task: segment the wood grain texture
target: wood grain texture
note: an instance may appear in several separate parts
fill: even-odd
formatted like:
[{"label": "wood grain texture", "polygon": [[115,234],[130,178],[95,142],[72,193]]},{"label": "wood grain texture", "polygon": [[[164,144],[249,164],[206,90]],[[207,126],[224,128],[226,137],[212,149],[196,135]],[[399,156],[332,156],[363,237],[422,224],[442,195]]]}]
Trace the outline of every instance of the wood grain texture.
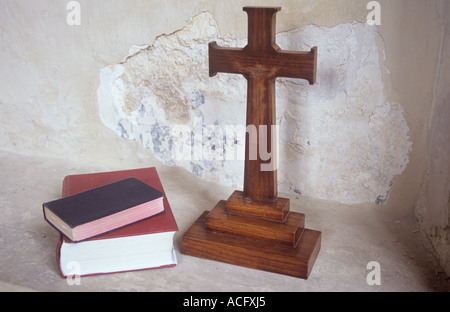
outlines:
[{"label": "wood grain texture", "polygon": [[[248,44],[243,48],[227,48],[218,46],[216,42],[210,42],[209,47],[209,73],[211,77],[219,73],[241,74],[248,80],[247,95],[247,124],[256,126],[257,136],[252,137],[247,134],[246,143],[246,151],[244,175],[244,195],[250,198],[266,200],[274,200],[277,196],[277,175],[276,164],[272,164],[273,170],[263,170],[261,165],[270,163],[274,161],[273,156],[277,154],[277,143],[272,140],[272,125],[276,125],[275,88],[275,78],[280,77],[306,79],[310,84],[314,84],[316,79],[317,47],[313,47],[310,52],[282,51],[275,42],[276,30],[276,13],[282,8],[276,7],[272,8],[244,7],[248,15]],[[272,154],[271,159],[261,159],[260,154],[260,139],[267,141],[267,152]],[[267,131],[263,136],[260,132],[260,126],[265,126]],[[257,159],[252,159],[251,155],[255,155],[255,148],[257,152]]]},{"label": "wood grain texture", "polygon": [[290,200],[286,198],[278,197],[273,201],[268,201],[253,199],[245,197],[243,192],[236,190],[232,194],[227,201],[227,212],[237,214],[245,215],[274,221],[283,222],[287,216],[289,212],[290,208]]},{"label": "wood grain texture", "polygon": [[258,218],[227,213],[226,201],[220,201],[211,211],[206,217],[206,229],[210,231],[216,232],[248,238],[252,238],[257,240],[294,247],[297,245],[300,236],[304,230],[305,218],[304,214],[291,212],[284,222],[275,222]]},{"label": "wood grain texture", "polygon": [[246,267],[261,270],[307,279],[310,274],[320,249],[321,243],[321,232],[307,229],[303,231],[296,248],[288,247],[281,245],[209,231],[205,229],[206,216],[209,212],[205,211],[201,216],[184,235],[182,241],[182,253],[198,257]]}]

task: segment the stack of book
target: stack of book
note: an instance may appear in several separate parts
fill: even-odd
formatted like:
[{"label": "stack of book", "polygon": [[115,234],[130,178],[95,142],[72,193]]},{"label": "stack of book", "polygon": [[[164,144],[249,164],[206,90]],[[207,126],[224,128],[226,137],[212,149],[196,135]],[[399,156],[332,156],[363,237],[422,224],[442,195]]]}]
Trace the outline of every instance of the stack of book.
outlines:
[{"label": "stack of book", "polygon": [[[173,242],[173,237],[178,228],[155,167],[141,169],[65,176],[63,183],[62,198],[44,203],[43,207],[44,219],[60,232],[57,248],[57,260],[61,275],[65,277],[72,275],[84,276],[176,266],[177,262]],[[78,272],[73,272],[75,266]]]}]

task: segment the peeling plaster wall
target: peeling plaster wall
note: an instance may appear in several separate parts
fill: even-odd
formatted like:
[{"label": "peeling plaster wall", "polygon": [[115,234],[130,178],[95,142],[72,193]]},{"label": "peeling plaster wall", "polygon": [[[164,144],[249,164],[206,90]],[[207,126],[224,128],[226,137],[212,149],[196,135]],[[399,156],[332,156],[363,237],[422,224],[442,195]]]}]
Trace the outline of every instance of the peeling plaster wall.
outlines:
[{"label": "peeling plaster wall", "polygon": [[[363,23],[348,23],[330,27],[307,26],[278,34],[277,43],[285,50],[308,50],[313,46],[319,46],[317,84],[311,87],[304,81],[289,79],[277,79],[277,121],[280,127],[280,142],[279,187],[282,191],[353,204],[368,202],[382,204],[386,201],[396,175],[401,174],[408,162],[409,147],[408,128],[401,105],[394,100],[397,96],[389,94],[384,87],[390,78],[384,62],[385,56],[384,46],[376,28]],[[207,11],[193,17],[187,25],[171,34],[159,36],[150,46],[135,47],[122,63],[102,68],[99,95],[100,116],[105,124],[125,139],[139,142],[144,148],[149,149],[164,163],[184,167],[200,177],[227,185],[242,187],[242,154],[239,160],[226,160],[225,130],[230,124],[245,127],[246,81],[239,75],[220,74],[212,79],[208,77],[207,43],[214,40],[223,46],[245,46],[245,40],[222,36],[214,16]],[[193,150],[179,159],[173,159],[176,142],[185,138],[202,147],[204,153],[198,158]],[[193,133],[188,137],[180,137],[175,130],[182,125]],[[205,133],[212,126],[218,127],[223,131],[212,136]],[[198,132],[201,142],[195,142],[195,127],[201,127]],[[240,138],[236,148],[243,151],[244,140]],[[214,152],[212,159],[203,154]]]},{"label": "peeling plaster wall", "polygon": [[428,248],[436,255],[447,274],[450,275],[450,156],[450,63],[450,4],[446,1],[442,7],[442,11],[444,30],[442,38],[441,51],[439,61],[439,69],[436,81],[436,87],[434,95],[433,111],[429,130],[428,165],[423,184],[419,200],[416,207],[416,215],[420,223]]},{"label": "peeling plaster wall", "polygon": [[[279,79],[277,83],[278,120],[280,125],[281,156],[292,162],[280,161],[280,190],[348,202],[384,202],[390,190],[389,205],[405,214],[410,213],[418,198],[427,163],[430,117],[433,111],[432,101],[443,28],[439,5],[443,0],[380,0],[382,24],[377,29],[363,27],[367,15],[366,0],[293,0],[205,1],[79,0],[81,8],[81,26],[67,26],[67,1],[0,1],[0,149],[24,154],[82,158],[87,161],[104,161],[119,167],[135,167],[157,163],[153,154],[162,155],[166,149],[162,134],[168,125],[186,125],[201,118],[197,126],[214,124],[219,115],[219,122],[243,122],[245,102],[245,81],[242,77],[226,75],[209,78],[199,68],[198,77],[179,72],[169,78],[163,71],[157,74],[163,76],[161,88],[148,88],[152,92],[143,103],[129,95],[121,110],[111,110],[128,90],[101,94],[110,99],[109,106],[98,102],[98,90],[108,90],[105,85],[129,76],[127,81],[133,82],[132,65],[139,74],[145,71],[139,58],[149,54],[157,42],[170,53],[167,39],[191,25],[194,17],[204,12],[210,12],[212,25],[195,36],[204,42],[216,36],[224,44],[243,46],[246,35],[247,19],[241,7],[245,5],[279,5],[283,10],[277,14],[278,43],[285,49],[307,49],[308,40],[319,40],[321,66],[332,68],[339,63],[337,70],[319,74],[320,83],[312,88],[300,81]],[[208,166],[188,161],[179,164],[206,178],[216,180],[225,172],[241,172],[242,161],[229,162],[222,170],[222,160]],[[146,131],[126,128],[140,123],[155,124],[156,116],[160,127],[153,129],[156,145]],[[184,103],[177,108],[164,100],[163,86],[170,81],[172,93],[166,97]],[[122,130],[105,127],[119,117],[123,119]],[[229,175],[223,181],[238,186],[243,179]],[[199,57],[203,57],[207,47],[198,42],[192,46],[199,50]],[[339,31],[348,34],[348,39],[340,41],[332,36]],[[142,81],[135,96],[145,95],[146,81]],[[133,45],[142,47],[135,50],[136,56],[124,60]],[[366,63],[359,64],[356,59],[359,52],[368,52],[361,57]],[[158,111],[158,107],[172,109],[170,116]],[[344,161],[332,150],[336,147],[343,151]],[[227,110],[230,97],[234,102],[235,111]],[[207,66],[203,58],[201,64],[192,63],[192,67]],[[186,47],[186,42],[178,42],[175,47]],[[212,168],[220,168],[217,174],[208,172]],[[162,101],[150,106],[150,99]],[[391,136],[393,129],[399,129],[395,136]],[[350,183],[341,183],[341,179],[354,181]],[[320,48],[327,45],[336,51]],[[143,136],[131,137],[141,131]],[[349,167],[353,161],[356,169]],[[369,67],[374,69],[372,78]],[[345,47],[341,52],[341,41]],[[186,53],[182,50],[173,53]]]}]

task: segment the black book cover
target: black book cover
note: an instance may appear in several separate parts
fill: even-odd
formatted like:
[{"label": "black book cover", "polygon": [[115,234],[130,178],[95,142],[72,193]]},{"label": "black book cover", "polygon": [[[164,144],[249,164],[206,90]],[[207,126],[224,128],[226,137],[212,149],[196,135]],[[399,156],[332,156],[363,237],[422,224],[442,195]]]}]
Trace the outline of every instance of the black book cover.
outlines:
[{"label": "black book cover", "polygon": [[164,196],[164,194],[135,178],[128,178],[123,180],[70,196],[48,202],[43,204],[44,212],[45,217],[45,208],[50,210],[68,225],[73,228],[83,224],[103,218],[136,206],[156,199]]}]

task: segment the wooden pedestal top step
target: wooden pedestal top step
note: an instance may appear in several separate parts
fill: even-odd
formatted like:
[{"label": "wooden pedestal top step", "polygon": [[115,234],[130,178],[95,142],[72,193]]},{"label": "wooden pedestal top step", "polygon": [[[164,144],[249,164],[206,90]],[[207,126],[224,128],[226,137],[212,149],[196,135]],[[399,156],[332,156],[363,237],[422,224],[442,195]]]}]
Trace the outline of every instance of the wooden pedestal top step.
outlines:
[{"label": "wooden pedestal top step", "polygon": [[295,248],[256,240],[219,233],[207,230],[205,225],[206,217],[209,212],[205,211],[183,236],[182,241],[182,253],[185,254],[198,257],[271,272],[307,279],[313,267],[321,246],[321,232],[308,229],[304,229],[297,245]]},{"label": "wooden pedestal top step", "polygon": [[275,201],[272,202],[248,198],[245,198],[242,191],[235,190],[227,201],[227,212],[232,213],[255,217],[274,221],[283,222],[287,216],[289,212],[290,200],[286,198],[277,197]]},{"label": "wooden pedestal top step", "polygon": [[260,240],[288,246],[295,247],[304,228],[305,218],[304,214],[291,212],[284,222],[278,222],[261,219],[249,216],[227,213],[226,209],[227,205],[226,201],[221,201],[210,211],[206,217],[206,229],[211,231]]}]

